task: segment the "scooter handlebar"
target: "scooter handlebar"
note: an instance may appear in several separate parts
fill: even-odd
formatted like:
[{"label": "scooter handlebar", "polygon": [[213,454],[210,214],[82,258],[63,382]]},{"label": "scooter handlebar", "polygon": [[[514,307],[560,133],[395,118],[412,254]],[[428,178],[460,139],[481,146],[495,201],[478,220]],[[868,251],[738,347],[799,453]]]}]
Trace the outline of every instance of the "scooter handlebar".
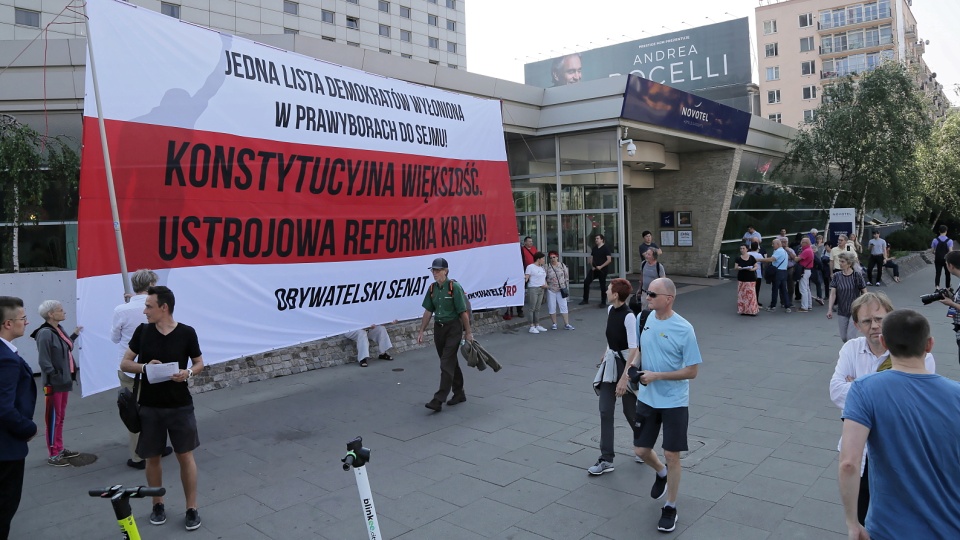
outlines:
[{"label": "scooter handlebar", "polygon": [[123,488],[125,487],[117,485],[104,488],[91,490],[88,491],[89,496],[101,498],[111,498],[119,494],[122,498],[134,498],[157,497],[165,495],[165,487],[156,487],[140,486]]}]

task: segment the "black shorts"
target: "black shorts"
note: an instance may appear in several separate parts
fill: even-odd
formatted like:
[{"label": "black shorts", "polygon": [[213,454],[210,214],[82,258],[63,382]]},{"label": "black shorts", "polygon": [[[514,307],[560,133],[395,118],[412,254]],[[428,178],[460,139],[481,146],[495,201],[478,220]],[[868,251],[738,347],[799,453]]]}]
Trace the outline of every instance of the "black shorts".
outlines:
[{"label": "black shorts", "polygon": [[638,448],[653,448],[657,440],[662,425],[663,428],[663,441],[662,448],[667,451],[679,452],[688,450],[687,432],[689,420],[688,407],[682,407],[662,409],[654,409],[638,399],[636,407],[636,425],[641,433],[634,440],[634,446]]},{"label": "black shorts", "polygon": [[192,451],[199,446],[197,426],[193,404],[184,407],[172,408],[162,408],[141,406],[140,413],[142,427],[139,437],[136,453],[143,458],[147,458],[161,456],[166,446],[168,434],[172,446],[175,452],[180,454]]}]

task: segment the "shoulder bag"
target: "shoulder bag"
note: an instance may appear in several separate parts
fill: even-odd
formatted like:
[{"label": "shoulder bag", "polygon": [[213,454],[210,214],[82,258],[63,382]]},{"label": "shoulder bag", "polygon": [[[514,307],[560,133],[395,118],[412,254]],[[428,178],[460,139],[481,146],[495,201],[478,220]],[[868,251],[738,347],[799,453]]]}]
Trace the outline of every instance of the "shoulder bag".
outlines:
[{"label": "shoulder bag", "polygon": [[569,290],[567,285],[560,286],[561,280],[560,276],[553,265],[550,266],[557,278],[561,296],[563,298],[569,298]]},{"label": "shoulder bag", "polygon": [[[132,392],[127,388],[121,388],[118,394],[117,403],[120,417],[129,432],[138,434],[141,430],[141,422],[139,413],[138,394],[141,374],[138,372],[134,378],[134,387]],[[145,325],[141,325],[141,350],[142,352],[143,330]]]}]

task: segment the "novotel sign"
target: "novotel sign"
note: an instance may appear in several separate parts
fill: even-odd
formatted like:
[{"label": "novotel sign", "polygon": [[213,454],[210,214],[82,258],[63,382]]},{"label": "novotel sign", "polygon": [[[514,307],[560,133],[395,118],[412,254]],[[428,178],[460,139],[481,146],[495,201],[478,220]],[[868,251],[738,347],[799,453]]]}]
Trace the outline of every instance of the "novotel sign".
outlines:
[{"label": "novotel sign", "polygon": [[[688,92],[731,86],[742,86],[752,82],[752,74],[748,18],[741,18],[644,39],[618,44],[536,62],[525,65],[525,84],[545,87],[557,86],[588,80],[627,74],[635,75]],[[579,68],[579,76],[573,71]]]},{"label": "novotel sign", "polygon": [[746,143],[751,117],[750,113],[731,107],[633,75],[628,77],[621,114],[622,118],[723,140],[739,144]]}]

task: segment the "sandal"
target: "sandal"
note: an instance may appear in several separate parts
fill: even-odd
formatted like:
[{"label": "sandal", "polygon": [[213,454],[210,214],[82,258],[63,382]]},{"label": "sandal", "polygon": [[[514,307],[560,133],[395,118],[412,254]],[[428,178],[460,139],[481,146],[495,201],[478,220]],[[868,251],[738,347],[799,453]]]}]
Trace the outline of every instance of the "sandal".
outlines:
[{"label": "sandal", "polygon": [[360,367],[368,367],[368,360],[365,358],[359,362]]},{"label": "sandal", "polygon": [[387,353],[383,353],[378,356],[379,359],[391,361],[393,360],[393,357],[391,356]]}]

